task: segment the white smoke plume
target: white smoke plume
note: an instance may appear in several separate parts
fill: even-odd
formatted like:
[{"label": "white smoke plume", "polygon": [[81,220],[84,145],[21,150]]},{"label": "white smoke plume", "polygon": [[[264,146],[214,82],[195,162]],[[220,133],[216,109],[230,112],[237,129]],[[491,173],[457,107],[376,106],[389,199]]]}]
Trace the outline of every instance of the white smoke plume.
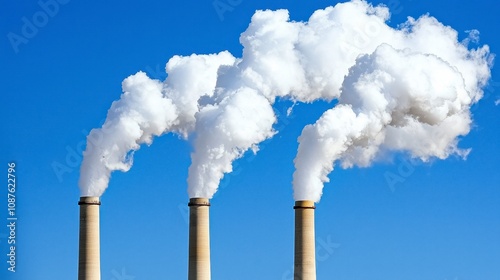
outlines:
[{"label": "white smoke plume", "polygon": [[118,101],[113,102],[102,128],[92,130],[87,138],[87,145],[81,167],[79,184],[81,196],[101,196],[107,187],[111,173],[116,170],[126,172],[132,167],[133,152],[139,149],[142,143],[151,144],[154,136],[158,136],[173,131],[185,137],[194,129],[195,115],[198,110],[198,100],[201,96],[213,94],[217,79],[217,72],[221,64],[234,64],[235,58],[227,52],[222,52],[218,54],[204,55],[192,55],[187,57],[173,56],[166,65],[168,76],[164,83],[148,78],[145,73],[140,72],[125,79],[122,86],[124,92]]},{"label": "white smoke plume", "polygon": [[211,198],[217,190],[220,181],[224,174],[232,171],[232,162],[243,155],[248,149],[252,149],[254,153],[258,150],[257,144],[274,135],[272,126],[275,121],[274,112],[268,100],[250,88],[241,88],[227,96],[218,104],[204,107],[197,115],[195,149],[192,155],[192,163],[189,169],[188,186],[188,193],[190,197],[200,197]]},{"label": "white smoke plume", "polygon": [[195,114],[199,111],[200,107],[199,100],[203,97],[213,97],[218,75],[218,71],[221,65],[233,65],[236,59],[226,50],[217,54],[203,55],[198,55],[194,54],[186,57],[179,56],[175,56],[170,59],[166,66],[167,77],[164,84],[164,91],[165,95],[172,100],[179,110],[179,121],[174,130],[180,134],[185,138],[193,131],[195,124]]},{"label": "white smoke plume", "polygon": [[[287,97],[295,101],[310,102],[320,99],[331,100],[340,97],[342,105],[333,112],[329,112],[312,128],[306,128],[301,140],[294,178],[295,199],[319,200],[322,187],[336,159],[342,158],[344,167],[356,165],[367,166],[381,151],[381,144],[385,150],[408,150],[424,160],[433,157],[444,158],[452,153],[464,155],[456,146],[456,137],[467,133],[470,125],[468,106],[482,97],[482,89],[490,75],[489,50],[487,46],[470,50],[466,47],[470,42],[477,43],[478,31],[469,32],[470,37],[460,44],[455,30],[426,15],[418,19],[409,18],[398,30],[385,24],[390,16],[389,10],[382,6],[375,7],[364,1],[355,0],[314,12],[307,22],[291,22],[287,10],[258,11],[253,15],[250,25],[240,38],[243,48],[243,57],[219,73],[217,89],[220,96],[232,96],[252,90],[268,99],[269,105],[262,103],[262,111],[272,105],[276,97]],[[213,196],[223,174],[231,171],[231,163],[245,151],[274,134],[268,113],[248,114],[241,127],[230,125],[234,117],[222,113],[227,105],[211,101],[217,109],[212,108],[206,113],[197,114],[195,149],[188,179],[190,196]],[[368,54],[378,57],[388,57],[391,49],[406,54],[401,57],[393,54],[394,59],[378,60],[402,65],[386,71],[394,75],[392,79],[408,81],[395,83],[389,107],[386,111],[382,105],[370,101],[374,96],[352,90],[357,79],[366,79],[367,88],[383,83],[380,79],[356,78],[353,72],[373,71],[377,75],[384,65],[356,59]],[[240,135],[250,121],[259,129],[243,143],[232,139],[233,132]],[[399,134],[405,132],[415,143],[404,141],[392,127],[401,127]],[[451,122],[455,123],[448,134],[440,131]],[[250,103],[241,103],[240,112],[251,109]],[[407,100],[416,90],[420,90],[415,100]],[[418,88],[426,81],[428,89]],[[415,70],[404,75],[398,71]],[[407,109],[412,117],[407,121]],[[419,121],[428,126],[419,127]],[[359,106],[362,101],[367,107]],[[409,70],[402,67],[409,64]]]},{"label": "white smoke plume", "polygon": [[426,54],[408,49],[398,50],[387,44],[381,44],[373,54],[360,56],[343,83],[339,105],[325,112],[315,124],[306,126],[299,138],[299,147],[295,162],[296,170],[294,174],[294,199],[319,201],[322,193],[323,183],[329,181],[328,176],[337,160],[344,169],[356,165],[362,167],[368,166],[382,154],[392,151],[400,151],[408,153],[412,157],[427,161],[432,158],[444,159],[454,154],[465,158],[470,150],[457,148],[458,138],[469,133],[471,122],[470,106],[482,96],[481,88],[489,76],[489,71],[483,71],[487,63],[487,48],[479,51],[480,55],[473,51],[465,55],[458,61],[448,61],[434,54]]},{"label": "white smoke plume", "polygon": [[[345,166],[369,164],[383,149],[415,150],[410,143],[398,140],[394,127],[409,134],[419,134],[414,129],[420,129],[418,122],[432,127],[419,132],[423,135],[429,130],[440,131],[436,127],[444,115],[459,116],[467,118],[454,134],[447,134],[450,139],[439,138],[440,143],[426,143],[433,147],[433,154],[422,149],[415,152],[415,156],[425,159],[431,157],[445,157],[451,153],[462,153],[456,146],[456,136],[466,134],[470,123],[467,107],[481,98],[482,88],[488,80],[490,71],[489,51],[487,46],[469,50],[467,44],[478,42],[478,31],[471,31],[469,39],[459,43],[457,32],[427,15],[417,19],[410,18],[396,30],[386,24],[391,14],[385,6],[373,6],[362,0],[354,0],[314,12],[306,23],[291,21],[287,10],[256,11],[246,31],[241,34],[240,41],[243,47],[243,56],[237,59],[227,52],[211,55],[174,56],[167,64],[167,79],[163,82],[160,97],[171,102],[175,116],[152,135],[159,135],[171,131],[193,141],[192,163],[189,169],[188,192],[190,197],[212,197],[222,177],[232,170],[232,162],[249,150],[257,152],[259,143],[277,133],[272,127],[276,120],[272,106],[278,96],[298,102],[312,102],[319,99],[330,100],[340,98],[340,106],[332,112],[328,112],[316,125],[306,127],[301,137],[294,178],[295,198],[319,200],[322,185],[326,180],[335,160],[342,159]],[[111,171],[116,169],[125,170],[102,160],[101,152],[94,151],[85,156],[81,177],[90,173],[96,176],[81,180],[84,190],[95,184],[105,187]],[[418,76],[437,75],[429,77],[428,88],[445,89],[449,96],[436,97],[436,101],[425,101],[436,94],[423,90],[415,105],[410,104],[416,86],[422,86],[409,74]],[[117,157],[118,166],[130,167],[130,150],[136,150],[144,137],[140,135],[129,141]],[[403,74],[406,65],[423,59],[442,70],[423,69]],[[391,104],[385,106],[369,100],[377,98],[358,89],[363,86],[373,91],[379,85],[383,96]],[[395,83],[390,95],[382,86],[391,84],[382,79],[382,70],[394,79],[406,78],[410,81]],[[383,64],[393,62],[385,57],[390,55],[404,69],[393,69]],[[113,147],[118,139],[109,139],[109,146]],[[442,72],[447,73],[449,79],[441,78]],[[404,112],[404,106],[408,106],[410,113]],[[82,172],[94,168],[101,171]],[[110,123],[118,122],[110,119],[111,109],[108,118]],[[95,149],[109,151],[110,147]],[[439,110],[433,110],[436,105],[441,106]],[[399,91],[406,93],[399,98]],[[338,148],[329,150],[330,145]],[[396,88],[403,85],[407,88]]]},{"label": "white smoke plume", "polygon": [[151,144],[153,136],[161,135],[175,123],[178,115],[177,111],[171,100],[165,98],[162,94],[162,86],[161,82],[149,79],[142,71],[123,80],[122,88],[124,92],[119,100],[113,103],[108,112],[107,118],[101,129],[92,130],[87,138],[87,144],[81,168],[79,184],[82,196],[100,196],[108,184],[111,172],[115,170],[128,171],[132,164],[133,151],[138,150],[142,143]]},{"label": "white smoke plume", "polygon": [[[255,153],[258,149],[258,143],[273,136],[276,132],[272,128],[276,118],[272,109],[272,105],[277,97],[286,97],[296,101],[309,102],[319,99],[331,100],[338,97],[343,76],[347,73],[348,66],[354,63],[356,57],[346,57],[339,51],[342,47],[335,43],[339,35],[346,37],[350,34],[341,34],[343,28],[331,28],[331,23],[325,25],[325,21],[331,20],[319,11],[319,15],[313,16],[308,23],[291,21],[287,10],[270,11],[270,10],[255,12],[248,28],[240,37],[240,41],[244,48],[242,58],[236,61],[234,65],[220,68],[215,95],[204,102],[211,104],[201,109],[196,116],[194,151],[192,155],[192,164],[189,170],[188,186],[189,197],[212,197],[216,190],[223,175],[232,171],[232,162],[250,149]],[[363,2],[357,2],[353,5],[365,5],[369,10],[368,21],[373,19],[382,22],[376,15],[385,11],[380,8],[374,8]],[[352,24],[360,24],[353,20]]]}]

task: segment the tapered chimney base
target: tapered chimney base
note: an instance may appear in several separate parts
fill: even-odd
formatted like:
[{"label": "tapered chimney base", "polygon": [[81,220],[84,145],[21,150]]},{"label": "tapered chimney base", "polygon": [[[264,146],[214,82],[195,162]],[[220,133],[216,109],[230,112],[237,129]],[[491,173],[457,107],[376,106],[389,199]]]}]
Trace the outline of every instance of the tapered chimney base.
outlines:
[{"label": "tapered chimney base", "polygon": [[294,270],[294,280],[316,280],[315,242],[314,217],[315,206],[313,201],[296,201],[294,206],[295,212],[295,237]]},{"label": "tapered chimney base", "polygon": [[188,205],[190,210],[189,219],[189,255],[188,276],[188,280],[211,280],[210,261],[210,249],[209,226],[209,208],[210,204],[208,198],[191,198]]},{"label": "tapered chimney base", "polygon": [[99,226],[99,215],[100,197],[81,197],[78,203],[80,207],[80,218],[79,241],[79,251],[78,274],[78,280],[101,280],[100,261],[100,249]]}]

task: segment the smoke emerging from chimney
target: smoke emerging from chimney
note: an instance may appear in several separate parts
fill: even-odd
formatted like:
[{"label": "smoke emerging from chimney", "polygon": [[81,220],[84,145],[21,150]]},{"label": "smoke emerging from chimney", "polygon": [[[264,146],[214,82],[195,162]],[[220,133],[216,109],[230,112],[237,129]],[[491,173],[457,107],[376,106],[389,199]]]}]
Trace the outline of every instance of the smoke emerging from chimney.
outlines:
[{"label": "smoke emerging from chimney", "polygon": [[456,31],[429,16],[409,20],[396,29],[386,25],[390,13],[387,7],[372,5],[360,0],[354,0],[315,11],[306,23],[290,21],[288,10],[258,11],[253,15],[248,28],[240,37],[244,55],[237,59],[227,52],[209,55],[173,56],[166,65],[167,79],[162,82],[150,79],[143,73],[137,73],[124,81],[122,98],[114,103],[102,128],[93,130],[89,135],[82,165],[80,184],[83,195],[101,195],[107,185],[111,172],[115,170],[127,171],[131,165],[133,152],[143,143],[150,144],[154,137],[172,131],[193,142],[192,163],[189,169],[188,192],[190,197],[212,197],[225,173],[232,172],[232,162],[248,151],[258,152],[258,144],[277,133],[273,128],[276,118],[272,106],[278,96],[298,102],[339,99],[339,105],[325,113],[316,124],[307,126],[299,140],[299,150],[295,160],[294,195],[296,200],[319,200],[323,185],[338,159],[344,168],[355,165],[367,166],[386,150],[408,151],[412,156],[427,160],[432,157],[445,158],[451,154],[467,155],[457,147],[457,137],[468,133],[471,121],[469,107],[481,98],[483,88],[489,78],[492,57],[487,46],[469,49],[467,44],[478,42],[478,31],[469,32],[470,38],[459,43]]},{"label": "smoke emerging from chimney", "polygon": [[328,176],[337,161],[343,169],[355,166],[366,167],[371,165],[375,160],[388,152],[395,151],[404,152],[415,158],[425,161],[434,158],[444,159],[451,155],[457,155],[465,158],[471,149],[458,149],[458,138],[469,133],[471,122],[470,106],[482,97],[482,90],[490,76],[490,70],[493,56],[489,54],[488,45],[469,50],[466,45],[473,37],[458,43],[457,32],[428,16],[423,16],[417,20],[409,19],[400,30],[387,29],[379,35],[384,40],[374,51],[359,56],[351,67],[343,82],[338,105],[324,113],[316,123],[305,127],[299,139],[298,153],[294,161],[296,169],[293,178],[295,200],[308,200],[319,201],[322,193],[323,183],[329,181]]},{"label": "smoke emerging from chimney", "polygon": [[133,161],[133,152],[139,149],[141,144],[145,143],[150,145],[154,137],[170,132],[175,132],[184,137],[194,130],[195,122],[195,114],[199,111],[198,101],[201,96],[213,94],[217,78],[217,71],[221,65],[234,63],[235,58],[227,52],[222,52],[218,54],[204,55],[192,55],[187,57],[173,56],[166,65],[168,76],[164,82],[148,78],[145,73],[140,72],[125,79],[122,84],[123,92],[119,100],[114,102],[108,112],[105,122],[101,128],[92,130],[87,138],[87,145],[81,167],[79,185],[82,196],[101,196],[107,187],[112,172],[118,170],[125,172],[131,168]]},{"label": "smoke emerging from chimney", "polygon": [[82,196],[100,196],[108,184],[111,171],[116,170],[127,172],[132,164],[133,151],[138,150],[142,143],[151,144],[153,136],[159,136],[171,127],[176,121],[178,114],[171,100],[166,98],[162,94],[162,85],[159,81],[151,80],[144,73],[140,72],[125,79],[122,84],[123,92],[121,99],[113,103],[108,112],[107,118],[101,129],[93,129],[87,138],[87,146],[82,164],[79,184]]}]

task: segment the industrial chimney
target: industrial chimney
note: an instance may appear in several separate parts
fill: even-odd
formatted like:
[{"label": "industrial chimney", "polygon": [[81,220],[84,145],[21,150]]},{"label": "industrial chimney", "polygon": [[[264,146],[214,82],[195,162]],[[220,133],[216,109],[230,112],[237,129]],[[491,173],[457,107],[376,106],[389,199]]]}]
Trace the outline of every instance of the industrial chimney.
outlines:
[{"label": "industrial chimney", "polygon": [[316,280],[315,246],[314,214],[315,205],[313,201],[303,200],[305,201],[296,201],[294,206],[295,212],[295,243],[294,266],[294,280]]},{"label": "industrial chimney", "polygon": [[100,250],[99,227],[99,215],[100,197],[80,197],[78,204],[80,207],[80,220],[79,245],[78,280],[101,280],[100,265]]},{"label": "industrial chimney", "polygon": [[191,198],[188,204],[190,210],[189,221],[189,257],[188,280],[211,280],[210,263],[210,250],[209,227],[209,208],[210,204],[208,198]]}]

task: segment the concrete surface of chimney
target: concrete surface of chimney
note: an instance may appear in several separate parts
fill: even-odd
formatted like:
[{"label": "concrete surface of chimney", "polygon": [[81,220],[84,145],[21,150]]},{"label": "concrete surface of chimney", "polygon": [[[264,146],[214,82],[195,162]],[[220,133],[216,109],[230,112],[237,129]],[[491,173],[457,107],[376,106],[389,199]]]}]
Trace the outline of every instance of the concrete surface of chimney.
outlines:
[{"label": "concrete surface of chimney", "polygon": [[100,201],[99,197],[80,197],[80,201],[78,203],[80,206],[80,218],[79,241],[79,252],[78,275],[78,280],[101,280],[100,263],[100,251],[99,228],[99,211]]},{"label": "concrete surface of chimney", "polygon": [[209,221],[209,205],[210,207],[209,199],[205,198],[191,198],[188,205],[190,210],[189,221],[189,257],[188,280],[211,280],[210,263],[210,254]]},{"label": "concrete surface of chimney", "polygon": [[316,280],[315,244],[314,215],[315,207],[313,201],[296,201],[294,206],[295,212],[295,243],[294,266],[294,280]]}]

